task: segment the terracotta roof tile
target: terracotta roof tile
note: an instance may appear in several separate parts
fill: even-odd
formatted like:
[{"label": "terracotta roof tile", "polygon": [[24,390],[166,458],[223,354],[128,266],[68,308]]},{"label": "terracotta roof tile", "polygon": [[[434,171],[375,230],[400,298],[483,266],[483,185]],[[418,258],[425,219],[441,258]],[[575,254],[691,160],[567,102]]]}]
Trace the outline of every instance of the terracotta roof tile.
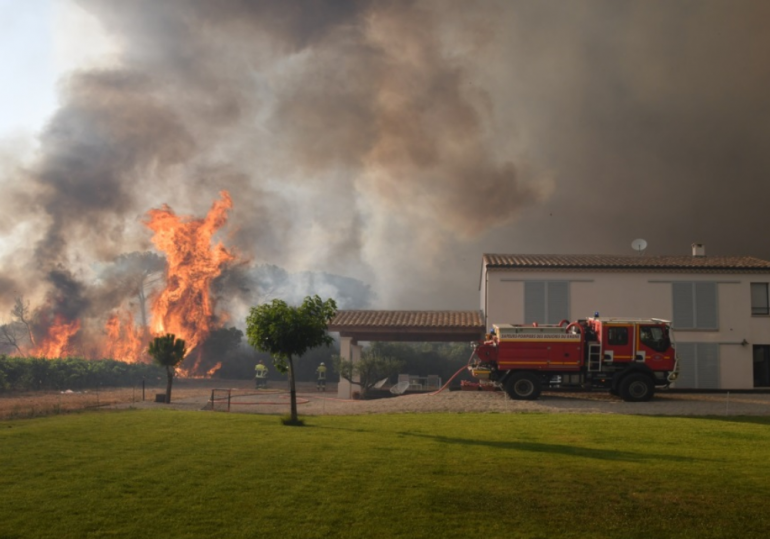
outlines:
[{"label": "terracotta roof tile", "polygon": [[702,272],[770,272],[770,261],[748,256],[733,257],[693,256],[626,256],[604,255],[523,255],[501,254],[483,254],[483,262],[489,268],[526,269],[592,269],[642,271],[684,270]]},{"label": "terracotta roof tile", "polygon": [[466,328],[473,329],[483,327],[483,323],[480,311],[387,311],[365,310],[339,310],[329,325],[330,331],[337,331],[347,328],[380,328],[385,327],[395,329],[399,328],[410,329],[453,329]]}]

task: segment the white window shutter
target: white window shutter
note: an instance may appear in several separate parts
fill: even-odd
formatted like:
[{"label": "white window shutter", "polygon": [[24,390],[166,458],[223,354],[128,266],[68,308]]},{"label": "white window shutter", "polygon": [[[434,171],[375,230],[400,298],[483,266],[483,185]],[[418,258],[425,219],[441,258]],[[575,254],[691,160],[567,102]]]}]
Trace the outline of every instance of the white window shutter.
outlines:
[{"label": "white window shutter", "polygon": [[557,324],[563,320],[569,319],[569,283],[565,281],[561,282],[552,281],[547,283],[547,324]]},{"label": "white window shutter", "polygon": [[768,283],[751,283],[751,298],[752,314],[757,315],[763,315],[770,314],[770,303],[768,300]]},{"label": "white window shutter", "polygon": [[676,351],[679,362],[679,375],[676,382],[676,388],[697,388],[697,378],[696,373],[697,369],[696,356],[696,343],[688,343],[676,342]]},{"label": "white window shutter", "polygon": [[694,290],[691,282],[672,282],[673,302],[673,325],[675,329],[695,328]]},{"label": "white window shutter", "polygon": [[546,314],[545,310],[546,296],[545,282],[539,281],[528,281],[524,283],[524,324],[530,324],[534,322],[541,324],[546,322]]},{"label": "white window shutter", "polygon": [[710,282],[694,282],[695,296],[695,305],[696,307],[695,316],[696,329],[718,329],[717,308],[717,290],[716,283]]},{"label": "white window shutter", "polygon": [[719,345],[714,343],[697,343],[696,349],[698,382],[697,388],[702,389],[717,389],[720,387],[719,356]]}]

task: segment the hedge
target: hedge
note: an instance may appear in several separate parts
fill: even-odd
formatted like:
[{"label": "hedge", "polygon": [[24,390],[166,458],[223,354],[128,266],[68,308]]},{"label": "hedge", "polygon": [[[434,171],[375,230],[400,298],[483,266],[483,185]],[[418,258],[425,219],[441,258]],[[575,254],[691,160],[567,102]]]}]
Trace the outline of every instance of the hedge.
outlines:
[{"label": "hedge", "polygon": [[154,381],[160,377],[165,378],[165,371],[157,365],[140,363],[128,363],[110,359],[92,360],[71,357],[59,359],[50,359],[31,357],[11,357],[0,354],[0,392],[9,391],[54,390],[81,389],[99,387],[126,387],[141,383],[143,380]]}]

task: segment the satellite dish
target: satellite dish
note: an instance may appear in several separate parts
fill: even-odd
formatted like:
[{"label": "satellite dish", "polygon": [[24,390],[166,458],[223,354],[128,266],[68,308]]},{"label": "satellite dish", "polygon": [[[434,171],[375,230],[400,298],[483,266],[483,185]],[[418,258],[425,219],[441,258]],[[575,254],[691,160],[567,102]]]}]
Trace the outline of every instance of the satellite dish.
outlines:
[{"label": "satellite dish", "polygon": [[639,238],[641,239],[635,239],[632,243],[632,248],[638,252],[641,255],[644,250],[646,249],[647,245],[647,244],[646,240]]}]

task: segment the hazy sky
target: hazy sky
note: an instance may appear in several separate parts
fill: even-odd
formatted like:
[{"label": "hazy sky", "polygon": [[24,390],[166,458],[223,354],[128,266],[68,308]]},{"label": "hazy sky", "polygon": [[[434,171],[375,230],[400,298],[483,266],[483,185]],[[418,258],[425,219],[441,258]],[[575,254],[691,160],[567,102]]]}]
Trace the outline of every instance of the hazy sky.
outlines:
[{"label": "hazy sky", "polygon": [[425,1],[173,0],[0,0],[0,183],[0,293],[44,294],[49,271],[64,267],[76,280],[88,284],[94,263],[152,246],[141,220],[148,209],[167,203],[179,212],[203,215],[222,189],[231,191],[235,205],[221,240],[251,263],[273,263],[293,271],[320,270],[360,279],[372,285],[380,308],[477,309],[480,259],[483,252],[632,254],[631,241],[640,237],[648,241],[647,255],[689,255],[691,242],[705,243],[707,255],[752,255],[770,259],[767,227],[770,66],[770,4],[763,1],[660,0]]},{"label": "hazy sky", "polygon": [[56,72],[53,65],[52,20],[49,3],[43,1],[31,2],[29,8],[15,11],[12,4],[22,5],[12,0],[0,0],[0,67],[3,84],[0,85],[0,99],[4,105],[0,114],[0,136],[10,136],[16,131],[37,129],[52,112],[56,106],[55,89]]}]

